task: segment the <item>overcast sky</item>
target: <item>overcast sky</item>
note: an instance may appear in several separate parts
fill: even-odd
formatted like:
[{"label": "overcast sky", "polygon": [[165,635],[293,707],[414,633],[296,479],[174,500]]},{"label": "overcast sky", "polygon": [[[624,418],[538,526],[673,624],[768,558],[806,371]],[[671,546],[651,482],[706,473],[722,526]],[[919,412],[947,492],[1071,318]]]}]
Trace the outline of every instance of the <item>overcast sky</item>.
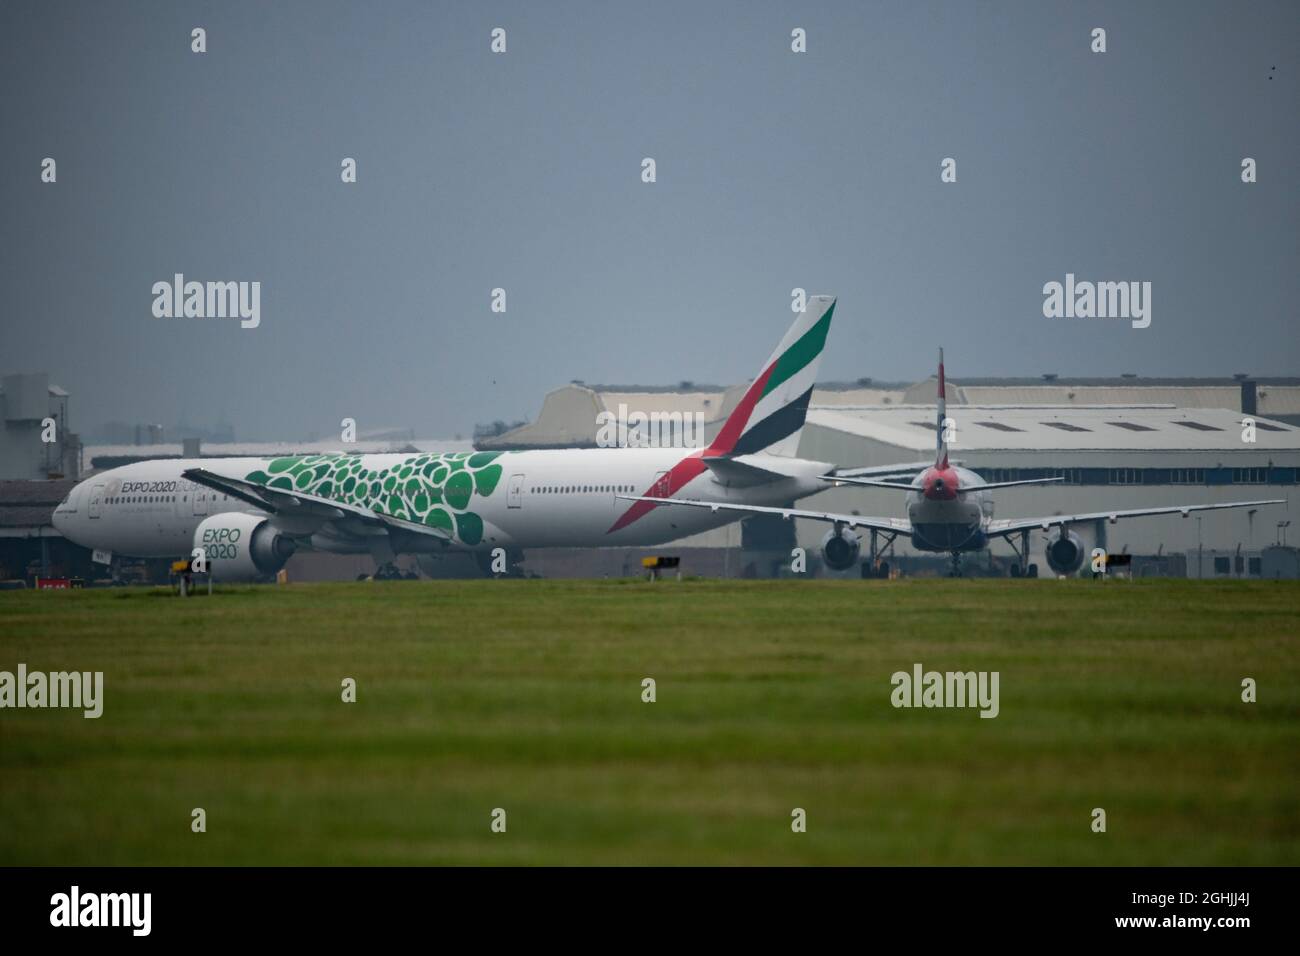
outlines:
[{"label": "overcast sky", "polygon": [[[951,375],[1300,374],[1300,190],[1297,186],[1300,20],[1293,0],[1274,3],[634,3],[6,2],[0,5],[0,281],[5,292],[0,371],[44,371],[71,391],[74,429],[109,421],[231,421],[239,438],[296,438],[354,416],[361,429],[404,425],[427,437],[469,432],[475,422],[535,417],[545,391],[573,379],[605,383],[737,382],[753,376],[789,324],[792,287],[840,297],[820,378],[922,379],[944,344]],[[1152,282],[1152,323],[1044,318],[1042,286],[1065,277]],[[261,322],[154,318],[152,286],[180,272],[188,279],[261,281]],[[1242,157],[1258,160],[1258,183],[1241,183]],[[340,182],[342,158],[358,160],[358,183]],[[57,159],[57,183],[40,182],[42,158]],[[492,288],[506,288],[507,313],[489,311]],[[506,29],[507,53],[490,52],[490,30]],[[190,52],[194,26],[207,29],[207,53]],[[1090,52],[1092,28],[1105,27],[1107,53]],[[943,158],[957,160],[957,183],[940,183]],[[807,53],[790,52],[793,28],[807,30]],[[658,182],[641,182],[642,158],[655,158]]]}]

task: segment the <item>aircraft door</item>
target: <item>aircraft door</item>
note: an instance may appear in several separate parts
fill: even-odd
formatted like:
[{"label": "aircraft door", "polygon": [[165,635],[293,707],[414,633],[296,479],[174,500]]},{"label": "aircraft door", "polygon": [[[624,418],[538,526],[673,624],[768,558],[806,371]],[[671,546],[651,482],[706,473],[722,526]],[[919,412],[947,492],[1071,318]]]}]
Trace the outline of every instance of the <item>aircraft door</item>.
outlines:
[{"label": "aircraft door", "polygon": [[196,516],[202,516],[208,514],[208,499],[209,495],[215,494],[205,487],[197,484],[193,484],[191,492],[193,497],[193,514]]},{"label": "aircraft door", "polygon": [[669,473],[665,471],[657,474],[648,496],[665,498],[670,497],[671,490],[668,477]]},{"label": "aircraft door", "polygon": [[92,488],[88,505],[88,514],[90,518],[99,518],[101,515],[101,507],[103,498],[104,484],[94,484]]},{"label": "aircraft door", "polygon": [[521,508],[522,498],[522,488],[525,477],[523,474],[515,474],[510,476],[508,488],[508,508],[515,509]]}]

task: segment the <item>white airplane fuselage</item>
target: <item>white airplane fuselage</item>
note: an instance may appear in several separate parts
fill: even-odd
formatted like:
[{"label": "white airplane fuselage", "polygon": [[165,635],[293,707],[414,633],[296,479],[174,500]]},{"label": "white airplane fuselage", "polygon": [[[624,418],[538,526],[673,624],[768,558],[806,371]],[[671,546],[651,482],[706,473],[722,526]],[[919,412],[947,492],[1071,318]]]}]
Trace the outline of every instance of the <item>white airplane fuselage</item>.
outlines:
[{"label": "white airplane fuselage", "polygon": [[938,552],[955,552],[981,550],[987,546],[986,524],[993,514],[993,500],[981,488],[986,482],[976,472],[954,465],[943,468],[934,465],[912,480],[914,490],[907,492],[907,517],[913,527],[912,544],[919,550]]},{"label": "white airplane fuselage", "polygon": [[[489,551],[498,547],[515,548],[656,545],[739,520],[737,513],[676,509],[617,499],[616,495],[680,495],[726,503],[781,505],[824,489],[828,463],[759,455],[747,459],[779,471],[784,479],[743,486],[723,484],[702,461],[703,448],[613,448],[609,449],[517,451],[490,455],[363,454],[283,458],[173,459],[138,462],[99,473],[79,483],[54,513],[54,526],[66,537],[82,546],[134,557],[187,557],[195,545],[195,531],[209,516],[232,512],[268,517],[263,509],[183,478],[185,470],[197,468],[239,480],[256,473],[274,479],[277,462],[325,460],[318,468],[337,468],[355,461],[353,474],[363,476],[346,492],[338,481],[326,490],[295,477],[296,487],[325,498],[386,508],[388,514],[434,525],[433,512],[442,511],[456,550]],[[448,484],[428,494],[428,489],[402,490],[413,462],[428,462],[434,473],[477,458],[488,462],[474,474],[473,489],[464,501],[454,499]],[[365,542],[323,531],[312,535],[309,546],[329,551],[365,553]],[[437,540],[412,537],[410,551],[440,550]],[[379,495],[362,500],[358,489],[373,482]],[[501,466],[490,486],[477,475]],[[388,476],[395,478],[396,497],[388,495]],[[315,480],[310,466],[300,471]]]}]

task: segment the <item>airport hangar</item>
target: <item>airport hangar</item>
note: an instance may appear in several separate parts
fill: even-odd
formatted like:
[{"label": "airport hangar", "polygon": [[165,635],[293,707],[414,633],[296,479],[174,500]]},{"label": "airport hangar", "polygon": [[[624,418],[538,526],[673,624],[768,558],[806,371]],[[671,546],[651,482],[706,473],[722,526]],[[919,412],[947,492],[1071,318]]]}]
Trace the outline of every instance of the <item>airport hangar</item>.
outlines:
[{"label": "airport hangar", "polygon": [[[1063,482],[991,492],[997,517],[1123,510],[1139,507],[1293,497],[1300,472],[1300,378],[1072,378],[1048,375],[1034,379],[976,379],[948,382],[948,413],[956,427],[952,456],[991,481],[1062,476]],[[871,382],[818,384],[813,395],[798,455],[847,467],[929,461],[935,448],[935,378],[908,385]],[[1160,516],[1074,526],[1089,548],[1099,543],[1112,552],[1146,556],[1186,555],[1185,561],[1146,561],[1146,572],[1182,575],[1259,574],[1264,551],[1287,534],[1278,524],[1290,518],[1289,504],[1203,514]],[[589,386],[577,381],[548,393],[537,421],[475,443],[480,448],[595,447],[598,413],[626,410],[702,416],[707,444],[743,393],[745,386]],[[814,555],[827,528],[822,523],[747,518],[739,532],[735,524],[658,548],[742,549],[739,565],[764,576],[787,569],[795,543]],[[799,508],[902,517],[904,492],[839,486],[801,501]],[[1043,567],[1043,533],[1030,535],[1031,560]],[[891,554],[906,557],[920,555],[901,537]],[[1009,559],[1014,555],[1009,545],[997,538],[990,553]],[[1244,441],[1242,420],[1249,416],[1256,424],[1253,442]]]},{"label": "airport hangar", "polygon": [[[990,479],[1032,476],[1052,469],[1069,479],[1060,485],[993,492],[998,516],[1120,509],[1150,504],[1292,497],[1300,464],[1300,378],[1146,379],[1131,375],[1102,379],[1063,379],[1048,375],[1035,379],[971,379],[948,383],[949,414],[958,427],[955,455]],[[80,470],[81,442],[67,430],[67,394],[42,376],[7,377],[1,389],[0,478],[17,479],[0,486],[0,545],[0,562],[16,570],[32,560],[88,566],[89,554],[62,540],[50,525],[49,513]],[[848,466],[927,460],[933,453],[935,380],[912,383],[819,383],[814,394],[799,453]],[[1140,520],[1077,530],[1090,543],[1100,529],[1110,550],[1179,556],[1148,564],[1148,573],[1205,575],[1237,574],[1294,577],[1300,574],[1300,550],[1270,546],[1287,534],[1277,523],[1289,519],[1289,509],[1273,505],[1254,514],[1234,512]],[[595,447],[598,413],[631,410],[700,416],[706,441],[716,432],[746,386],[587,386],[577,381],[549,393],[536,422],[475,438],[477,448]],[[780,573],[787,571],[796,529],[786,522],[750,520],[655,550],[688,549],[691,574]],[[640,556],[536,553],[529,563],[535,570],[567,576],[635,572]],[[902,492],[839,488],[805,500],[805,506],[895,516],[903,514]],[[126,459],[200,453],[179,446],[116,448]],[[825,528],[799,521],[797,542],[814,554]],[[267,454],[271,446],[239,444],[205,449],[208,454]],[[40,442],[39,425],[47,414],[59,423],[59,442],[52,447]],[[1254,444],[1242,442],[1240,420],[1249,414],[1258,421]],[[274,442],[275,454],[302,451],[321,442]],[[339,569],[322,567],[307,576],[338,577]],[[1033,536],[1030,555],[1041,560],[1041,535]],[[396,450],[383,441],[352,450]],[[404,442],[448,451],[446,442]],[[120,463],[111,457],[94,460],[98,468]],[[899,541],[893,554],[910,555],[906,542]],[[995,554],[1011,556],[999,541]]]}]

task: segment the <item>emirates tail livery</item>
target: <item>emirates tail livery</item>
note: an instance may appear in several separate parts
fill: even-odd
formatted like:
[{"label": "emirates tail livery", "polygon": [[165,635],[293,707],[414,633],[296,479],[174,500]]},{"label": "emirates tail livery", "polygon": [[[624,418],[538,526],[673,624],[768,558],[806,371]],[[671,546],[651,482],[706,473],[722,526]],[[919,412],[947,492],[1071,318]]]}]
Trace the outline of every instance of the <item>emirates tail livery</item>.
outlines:
[{"label": "emirates tail livery", "polygon": [[827,522],[833,526],[821,545],[827,564],[840,571],[857,562],[861,543],[853,529],[864,528],[871,531],[874,555],[877,535],[884,535],[883,550],[901,536],[909,537],[917,550],[951,553],[953,575],[959,574],[961,553],[985,549],[992,538],[1003,537],[1021,559],[1011,572],[1015,577],[1028,572],[1029,533],[1038,528],[1049,535],[1044,555],[1050,568],[1059,575],[1071,575],[1081,568],[1085,555],[1081,540],[1070,528],[1071,524],[1105,519],[1113,523],[1123,518],[1224,509],[1286,503],[1284,499],[1187,505],[1011,519],[994,519],[989,491],[1016,486],[1060,482],[1063,477],[989,483],[976,473],[950,463],[947,443],[951,422],[947,419],[945,374],[942,348],[939,353],[935,462],[907,482],[897,477],[907,466],[895,468],[895,476],[866,476],[859,470],[823,475],[819,480],[907,491],[907,518],[895,518],[849,515],[758,505],[677,498],[655,495],[635,497],[640,502],[739,513],[768,514]]},{"label": "emirates tail livery", "polygon": [[[109,470],[80,482],[54,512],[54,526],[69,540],[112,556],[187,558],[201,547],[217,580],[255,580],[277,572],[298,548],[374,556],[382,571],[402,552],[428,558],[454,552],[472,552],[486,571],[496,548],[518,559],[524,548],[560,546],[648,546],[710,529],[741,518],[735,511],[660,507],[661,501],[679,494],[697,503],[731,507],[784,505],[823,489],[833,466],[794,457],[836,302],[829,296],[812,297],[708,448],[627,448],[433,454],[327,454],[285,457],[147,461]],[[923,464],[852,470],[848,475],[910,476]]]}]

